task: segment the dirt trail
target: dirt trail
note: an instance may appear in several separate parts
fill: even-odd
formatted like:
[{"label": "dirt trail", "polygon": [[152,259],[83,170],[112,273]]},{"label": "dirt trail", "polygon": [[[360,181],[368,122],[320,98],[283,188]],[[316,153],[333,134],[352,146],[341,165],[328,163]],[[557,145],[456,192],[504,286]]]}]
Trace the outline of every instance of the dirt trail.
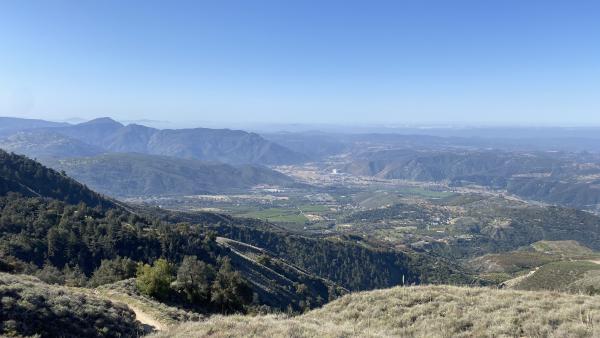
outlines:
[{"label": "dirt trail", "polygon": [[165,329],[164,325],[159,322],[156,320],[150,315],[139,308],[128,304],[127,305],[135,314],[138,321],[145,325],[151,326],[154,330],[161,331]]},{"label": "dirt trail", "polygon": [[503,282],[502,284],[509,288],[515,287],[518,284],[522,281],[534,274],[539,268],[540,267],[536,267],[535,269],[530,271],[525,275],[520,276]]}]

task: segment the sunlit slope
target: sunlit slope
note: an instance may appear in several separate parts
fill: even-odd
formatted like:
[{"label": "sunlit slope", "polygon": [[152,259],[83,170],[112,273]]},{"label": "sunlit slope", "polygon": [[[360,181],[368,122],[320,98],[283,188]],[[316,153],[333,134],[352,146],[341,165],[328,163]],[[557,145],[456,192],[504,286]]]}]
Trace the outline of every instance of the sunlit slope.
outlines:
[{"label": "sunlit slope", "polygon": [[61,337],[133,337],[142,335],[146,329],[137,321],[134,312],[126,306],[80,289],[47,284],[34,277],[23,275],[12,275],[0,272],[0,336],[22,336]]},{"label": "sunlit slope", "polygon": [[155,337],[206,337],[388,337],[392,336],[411,337],[471,337],[475,336],[516,337],[591,337],[600,335],[600,298],[587,296],[545,292],[536,292],[443,286],[420,286],[416,287],[403,287],[352,294],[343,297],[318,309],[297,317],[269,316],[247,316],[213,317],[206,322],[187,323],[159,334]]}]

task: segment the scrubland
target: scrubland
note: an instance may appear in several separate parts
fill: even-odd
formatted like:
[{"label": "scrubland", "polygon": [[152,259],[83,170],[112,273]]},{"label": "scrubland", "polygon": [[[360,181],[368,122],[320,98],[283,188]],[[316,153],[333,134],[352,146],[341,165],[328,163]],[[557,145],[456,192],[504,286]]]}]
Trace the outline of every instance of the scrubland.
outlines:
[{"label": "scrubland", "polygon": [[154,337],[372,337],[480,337],[484,336],[505,337],[600,337],[600,298],[588,296],[549,292],[522,291],[444,286],[411,286],[349,294],[320,308],[295,317],[280,315],[254,316],[214,316],[203,322],[185,323],[154,335]]}]

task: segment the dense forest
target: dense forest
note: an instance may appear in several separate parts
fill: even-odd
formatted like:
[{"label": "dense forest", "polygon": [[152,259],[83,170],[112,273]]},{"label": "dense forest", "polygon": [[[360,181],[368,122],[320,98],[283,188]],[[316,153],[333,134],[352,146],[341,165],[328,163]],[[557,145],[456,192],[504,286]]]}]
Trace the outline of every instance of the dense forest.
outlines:
[{"label": "dense forest", "polygon": [[178,262],[186,255],[195,255],[206,261],[214,262],[219,253],[213,237],[209,236],[197,225],[157,223],[119,208],[102,209],[88,207],[84,204],[70,205],[60,201],[43,198],[30,198],[12,194],[0,198],[0,249],[3,253],[21,260],[41,267],[46,261],[61,269],[67,266],[80,268],[86,274],[92,273],[100,264],[103,259],[113,259],[117,257],[127,257],[136,261],[151,262],[161,257]]},{"label": "dense forest", "polygon": [[62,173],[47,168],[42,165],[23,156],[17,155],[0,150],[0,195],[4,195],[10,192],[18,192],[23,195],[32,197],[41,196],[52,198],[72,204],[78,204],[82,202],[90,206],[103,206],[108,207],[113,205],[113,203]]},{"label": "dense forest", "polygon": [[263,248],[310,272],[339,284],[350,290],[365,290],[405,284],[435,283],[450,282],[460,284],[473,283],[473,277],[451,262],[440,257],[429,257],[413,252],[401,252],[382,249],[376,249],[359,242],[341,237],[329,238],[312,238],[282,230],[271,224],[252,219],[237,219],[226,216],[206,213],[161,212],[159,217],[172,221],[197,223],[202,222],[219,235]]}]

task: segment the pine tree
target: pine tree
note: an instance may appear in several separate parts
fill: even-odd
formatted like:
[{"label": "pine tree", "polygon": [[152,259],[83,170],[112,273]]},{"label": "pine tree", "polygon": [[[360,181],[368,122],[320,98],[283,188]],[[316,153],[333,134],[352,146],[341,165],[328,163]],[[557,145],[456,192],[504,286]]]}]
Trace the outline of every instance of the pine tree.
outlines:
[{"label": "pine tree", "polygon": [[211,284],[215,277],[215,272],[212,266],[201,261],[194,256],[185,256],[177,272],[177,276],[175,286],[177,290],[184,293],[188,301],[192,303],[205,302],[209,300]]}]

